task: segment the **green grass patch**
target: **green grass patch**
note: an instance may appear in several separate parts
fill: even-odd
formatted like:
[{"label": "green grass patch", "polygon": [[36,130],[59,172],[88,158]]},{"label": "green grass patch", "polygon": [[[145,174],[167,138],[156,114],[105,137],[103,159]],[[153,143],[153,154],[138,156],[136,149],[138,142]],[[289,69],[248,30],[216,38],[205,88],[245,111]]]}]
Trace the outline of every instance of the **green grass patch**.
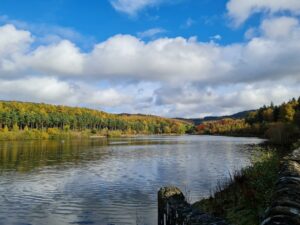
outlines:
[{"label": "green grass patch", "polygon": [[254,225],[259,223],[266,209],[270,203],[278,176],[280,161],[280,157],[276,151],[268,149],[269,150],[260,150],[259,155],[254,157],[253,160],[252,166],[243,169],[230,176],[230,179],[223,183],[219,184],[214,195],[207,199],[204,199],[194,204],[194,206],[199,208],[203,211],[210,213],[216,216],[224,218],[230,223],[237,225]]}]

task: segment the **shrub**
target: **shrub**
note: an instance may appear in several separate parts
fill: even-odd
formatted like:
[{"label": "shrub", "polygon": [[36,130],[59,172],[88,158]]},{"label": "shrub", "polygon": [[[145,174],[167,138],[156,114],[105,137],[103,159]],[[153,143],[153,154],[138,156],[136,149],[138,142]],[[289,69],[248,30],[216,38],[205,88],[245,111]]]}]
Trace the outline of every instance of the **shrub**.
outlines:
[{"label": "shrub", "polygon": [[122,136],[122,132],[118,130],[113,130],[115,131],[109,131],[108,133],[108,137],[118,137]]}]

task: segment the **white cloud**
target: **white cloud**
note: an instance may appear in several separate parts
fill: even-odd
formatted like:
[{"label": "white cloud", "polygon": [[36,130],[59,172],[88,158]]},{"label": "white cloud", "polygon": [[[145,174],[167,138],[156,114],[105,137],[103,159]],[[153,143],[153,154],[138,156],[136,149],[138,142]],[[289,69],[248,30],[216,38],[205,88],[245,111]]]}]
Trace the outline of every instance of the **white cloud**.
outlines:
[{"label": "white cloud", "polygon": [[[146,43],[130,35],[117,35],[102,43],[96,46],[93,51],[87,58],[87,73],[98,77],[107,78],[115,78],[169,82],[197,82],[203,85],[208,84],[215,84],[237,82],[253,82],[258,80],[281,79],[291,77],[299,79],[300,66],[298,62],[300,55],[300,44],[299,42],[300,34],[298,26],[290,26],[290,35],[279,39],[272,34],[266,28],[266,24],[273,22],[266,20],[263,24],[261,31],[262,35],[249,40],[247,43],[235,44],[224,46],[220,46],[214,43],[202,43],[193,38],[189,39],[179,38],[162,38]],[[113,66],[117,63],[118,66]]]},{"label": "white cloud", "polygon": [[30,23],[19,20],[12,19],[5,15],[0,15],[0,25],[4,24],[10,24],[19,30],[30,30],[31,34],[35,37],[35,42],[42,44],[51,44],[56,43],[64,39],[77,43],[79,43],[89,48],[94,42],[94,37],[90,36],[83,35],[70,27],[64,27],[56,25],[52,25],[43,23]]},{"label": "white cloud", "polygon": [[272,101],[276,104],[280,104],[285,101],[294,97],[300,87],[300,84],[292,84],[288,82],[283,84],[276,82],[269,81],[267,82],[258,83],[247,85],[249,84],[232,84],[225,86],[220,86],[201,88],[190,85],[187,85],[179,87],[164,87],[155,92],[156,100],[156,104],[167,109],[164,115],[172,115],[178,117],[186,116],[193,117],[199,117],[219,115],[228,115],[245,110],[255,109],[264,105],[269,105]]},{"label": "white cloud", "polygon": [[270,15],[274,14],[278,12],[288,11],[294,14],[299,15],[300,13],[300,1],[298,0],[230,0],[227,4],[227,8],[229,16],[234,20],[234,24],[238,26],[247,20],[252,14],[262,12],[266,13]]},{"label": "white cloud", "polygon": [[299,21],[293,17],[275,17],[263,20],[260,27],[255,28],[255,36],[250,37],[246,42],[222,46],[213,42],[200,42],[194,37],[187,39],[182,37],[170,38],[160,38],[145,42],[132,35],[116,35],[94,46],[90,52],[83,53],[80,48],[68,40],[61,40],[42,45],[34,39],[29,31],[17,29],[12,25],[0,26],[0,95],[6,99],[12,99],[86,106],[105,109],[116,112],[136,112],[163,114],[167,116],[191,116],[209,114],[225,114],[258,107],[271,101],[277,102],[285,100],[297,94],[300,87],[300,28]]},{"label": "white cloud", "polygon": [[[220,49],[212,43],[204,44],[198,43],[194,38],[186,39],[180,37],[176,38],[162,38],[146,43],[133,36],[127,35],[117,35],[104,42],[97,45],[87,59],[87,64],[88,74],[94,74],[94,76],[111,77],[120,77],[124,79],[147,80],[154,80],[176,82],[179,80],[196,80],[200,81],[209,79],[208,74],[213,68],[224,67],[227,65],[218,64],[217,61],[220,54]],[[118,66],[114,66],[117,62]]]},{"label": "white cloud", "polygon": [[7,56],[8,55],[25,51],[29,46],[29,44],[34,40],[31,36],[30,32],[22,30],[18,30],[12,25],[5,25],[1,27],[0,28],[0,54],[3,58],[3,55]]},{"label": "white cloud", "polygon": [[244,35],[245,39],[250,40],[258,35],[258,29],[256,28],[252,27],[250,28],[246,31]]},{"label": "white cloud", "polygon": [[101,88],[95,89],[95,87],[90,85],[85,85],[79,82],[73,82],[61,81],[52,77],[25,77],[22,78],[11,80],[0,79],[0,94],[2,99],[26,101],[43,102],[58,104],[63,104],[76,106],[81,104],[83,105],[107,107],[122,106],[125,104],[129,104],[132,100],[130,96],[118,89],[110,88]]},{"label": "white cloud", "polygon": [[49,103],[74,104],[76,101],[75,97],[76,93],[76,87],[68,84],[68,83],[60,81],[54,78],[46,77],[39,77],[41,78],[33,77],[29,77],[27,78],[23,78],[11,80],[7,80],[1,79],[0,82],[0,91],[2,98],[9,99],[21,100],[26,101],[49,102]]},{"label": "white cloud", "polygon": [[222,36],[218,34],[210,37],[211,40],[215,40],[218,41],[222,39]]},{"label": "white cloud", "polygon": [[138,12],[147,7],[151,7],[157,5],[163,1],[164,0],[110,0],[111,3],[114,8],[118,11],[128,14],[132,16],[136,15]]},{"label": "white cloud", "polygon": [[88,94],[85,99],[85,104],[94,104],[102,106],[108,106],[113,107],[132,103],[133,99],[125,93],[121,93],[120,90],[112,88],[108,88],[103,90],[98,90],[92,93]]},{"label": "white cloud", "polygon": [[299,22],[296,18],[286,17],[281,17],[277,18],[273,18],[268,20],[263,21],[261,28],[265,36],[275,39],[280,38],[288,38],[293,35],[298,35],[300,30],[299,29]]},{"label": "white cloud", "polygon": [[28,67],[37,71],[45,71],[50,74],[66,74],[73,75],[82,74],[83,72],[84,54],[80,53],[80,50],[72,43],[66,40],[61,41],[61,42],[46,46],[41,46],[39,47],[29,54],[24,56],[21,60],[21,63],[23,63]]},{"label": "white cloud", "polygon": [[153,28],[142,32],[138,32],[138,37],[143,38],[151,38],[156,37],[156,36],[166,32],[166,30],[161,28]]},{"label": "white cloud", "polygon": [[18,30],[12,25],[8,24],[1,27],[0,28],[0,72],[3,76],[4,74],[14,72],[17,68],[15,67],[19,66],[15,63],[16,58],[24,54],[29,50],[30,46],[30,45],[33,41],[33,39],[30,33],[30,32],[22,30]]}]

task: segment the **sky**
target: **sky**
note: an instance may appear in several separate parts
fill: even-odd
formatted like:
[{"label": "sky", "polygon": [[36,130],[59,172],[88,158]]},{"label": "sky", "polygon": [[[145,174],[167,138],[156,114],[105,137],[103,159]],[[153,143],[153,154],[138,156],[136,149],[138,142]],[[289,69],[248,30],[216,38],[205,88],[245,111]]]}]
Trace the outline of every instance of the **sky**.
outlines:
[{"label": "sky", "polygon": [[278,104],[300,95],[300,0],[113,0],[29,0],[25,1],[13,0],[0,0],[0,99],[5,100],[14,100],[88,107],[114,113],[137,113],[152,114],[169,117],[201,117],[215,115],[227,115],[245,110],[255,109],[271,102]]}]

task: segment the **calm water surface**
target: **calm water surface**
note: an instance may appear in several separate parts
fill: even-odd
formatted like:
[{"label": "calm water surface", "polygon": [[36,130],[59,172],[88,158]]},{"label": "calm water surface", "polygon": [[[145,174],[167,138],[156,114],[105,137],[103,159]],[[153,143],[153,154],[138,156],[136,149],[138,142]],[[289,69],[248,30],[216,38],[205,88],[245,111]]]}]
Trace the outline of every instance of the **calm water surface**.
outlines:
[{"label": "calm water surface", "polygon": [[149,136],[145,137],[114,139],[96,139],[64,141],[37,141],[15,142],[0,142],[0,224],[11,225],[30,225],[97,224],[101,225],[112,224],[121,225],[126,224],[155,225],[157,213],[156,202],[156,193],[160,187],[168,185],[175,185],[186,191],[193,202],[209,195],[219,181],[224,180],[232,172],[250,164],[251,148],[248,144],[260,143],[261,140],[254,138],[242,138],[199,136],[161,137]]}]

